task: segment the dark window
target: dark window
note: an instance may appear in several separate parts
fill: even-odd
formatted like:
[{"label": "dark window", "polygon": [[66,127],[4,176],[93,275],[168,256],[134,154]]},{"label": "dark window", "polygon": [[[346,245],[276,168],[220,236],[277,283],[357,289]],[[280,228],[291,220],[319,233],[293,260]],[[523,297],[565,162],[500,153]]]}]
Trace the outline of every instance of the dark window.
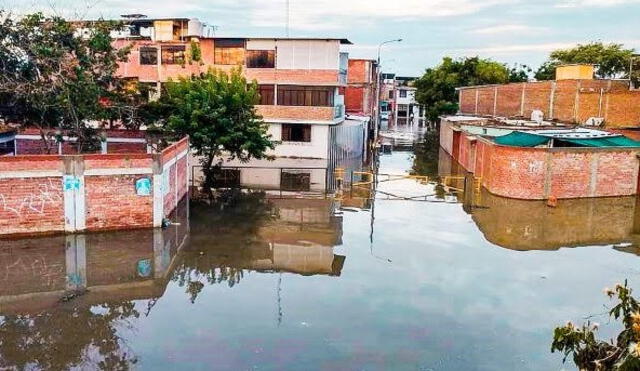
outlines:
[{"label": "dark window", "polygon": [[389,92],[389,99],[393,99],[394,97],[394,92],[395,91],[391,90]]},{"label": "dark window", "polygon": [[260,105],[273,105],[275,104],[274,89],[274,85],[259,85],[258,88],[260,96]]},{"label": "dark window", "polygon": [[289,191],[309,191],[311,183],[310,180],[310,173],[297,172],[289,171],[283,171],[281,174],[281,189]]},{"label": "dark window", "polygon": [[334,88],[330,87],[315,87],[293,86],[278,86],[278,105],[291,106],[333,106],[334,102]]},{"label": "dark window", "polygon": [[0,143],[0,156],[11,155],[15,154],[15,142],[16,141],[12,140],[11,141],[7,141],[2,143]]},{"label": "dark window", "polygon": [[240,170],[236,169],[219,169],[214,170],[213,178],[214,186],[221,188],[236,188],[240,186]]},{"label": "dark window", "polygon": [[140,50],[140,64],[143,65],[156,65],[158,60],[158,53],[157,48],[149,47],[141,47]]},{"label": "dark window", "polygon": [[282,141],[287,142],[311,142],[311,125],[303,124],[282,124]]},{"label": "dark window", "polygon": [[406,98],[407,96],[407,91],[405,90],[399,90],[399,97],[402,98]]},{"label": "dark window", "polygon": [[244,64],[245,54],[245,44],[243,39],[220,39],[214,41],[214,63],[221,65],[240,65]]},{"label": "dark window", "polygon": [[247,50],[246,53],[246,62],[247,68],[275,68],[275,51],[271,50]]},{"label": "dark window", "polygon": [[185,64],[185,45],[175,45],[173,46],[166,46],[162,47],[162,64]]}]

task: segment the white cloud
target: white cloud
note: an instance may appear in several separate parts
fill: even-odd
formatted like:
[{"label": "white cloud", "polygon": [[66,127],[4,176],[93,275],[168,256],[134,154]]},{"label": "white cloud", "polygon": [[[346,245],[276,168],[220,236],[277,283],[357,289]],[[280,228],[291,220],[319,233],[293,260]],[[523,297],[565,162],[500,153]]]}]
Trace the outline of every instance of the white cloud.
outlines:
[{"label": "white cloud", "polygon": [[572,8],[595,7],[606,7],[622,5],[629,4],[640,3],[640,0],[563,0],[554,5],[555,8]]},{"label": "white cloud", "polygon": [[507,34],[509,35],[527,33],[536,33],[545,32],[549,29],[542,27],[536,27],[523,24],[498,24],[496,25],[488,26],[472,29],[470,32],[474,34],[485,35],[490,35]]}]

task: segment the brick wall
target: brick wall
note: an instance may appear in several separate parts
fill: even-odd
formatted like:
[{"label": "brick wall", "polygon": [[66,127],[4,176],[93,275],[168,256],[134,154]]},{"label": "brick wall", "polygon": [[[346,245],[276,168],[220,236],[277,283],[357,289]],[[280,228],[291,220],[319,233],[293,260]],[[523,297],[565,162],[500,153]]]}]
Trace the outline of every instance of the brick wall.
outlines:
[{"label": "brick wall", "polygon": [[546,118],[564,122],[581,124],[591,117],[601,117],[605,118],[606,127],[614,128],[629,127],[640,127],[640,91],[628,91],[628,83],[624,81],[610,80],[564,80],[560,81],[548,81],[462,88],[459,92],[460,113],[475,115],[510,117],[530,117],[533,110],[541,110]]},{"label": "brick wall", "polygon": [[[169,147],[160,154],[119,154],[67,156],[49,155],[31,155],[0,158],[0,235],[15,235],[139,228],[159,226],[163,218],[171,213],[187,193],[188,183],[187,163],[189,142],[186,138]],[[152,184],[150,195],[138,194],[136,187],[137,181],[145,178]],[[160,180],[166,177],[171,180],[165,184]]]},{"label": "brick wall", "polygon": [[300,106],[281,106],[261,105],[257,105],[256,108],[258,114],[262,116],[266,120],[288,119],[297,120],[328,121],[332,121],[334,118],[335,111],[333,107],[322,107]]},{"label": "brick wall", "polygon": [[[146,133],[144,131],[112,129],[102,130],[108,141],[107,144],[107,153],[147,153]],[[46,154],[46,147],[41,138],[41,134],[38,129],[28,128],[19,132],[16,138],[16,148],[18,155],[33,155]],[[67,138],[62,144],[62,154],[77,154],[77,149],[74,143]],[[51,154],[58,154],[58,145],[54,141],[50,141]],[[85,150],[84,153],[101,153],[101,147],[91,151]]]},{"label": "brick wall", "polygon": [[365,87],[360,87],[350,86],[346,88],[345,99],[346,112],[365,112]]},{"label": "brick wall", "polygon": [[501,146],[483,138],[473,139],[463,132],[454,132],[454,125],[443,120],[440,134],[441,146],[459,162],[465,169],[481,179],[483,185],[491,193],[505,197],[523,199],[546,199],[550,197],[561,199],[618,196],[631,196],[637,193],[640,162],[637,157],[640,153],[639,149],[611,148],[534,148]]}]

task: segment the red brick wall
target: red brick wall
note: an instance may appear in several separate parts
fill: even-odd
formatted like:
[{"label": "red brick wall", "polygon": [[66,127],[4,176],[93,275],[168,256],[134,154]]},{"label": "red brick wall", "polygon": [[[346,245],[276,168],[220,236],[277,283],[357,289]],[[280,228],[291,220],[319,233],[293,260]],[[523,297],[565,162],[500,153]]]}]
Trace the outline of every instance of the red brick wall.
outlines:
[{"label": "red brick wall", "polygon": [[[604,117],[606,126],[611,128],[630,127],[640,127],[640,91],[629,91],[627,83],[623,81],[601,80],[563,80],[561,81],[547,81],[501,85],[497,87],[496,116],[515,117],[519,116],[530,117],[533,110],[539,110],[543,112],[546,118],[571,123],[584,123],[589,117]],[[460,89],[460,111],[465,114],[493,116],[495,86],[480,86]],[[522,100],[522,88],[524,84],[524,112],[521,112]],[[549,109],[553,93],[553,112]],[[478,95],[478,103],[476,111],[476,91]]]},{"label": "red brick wall", "polygon": [[362,84],[371,82],[369,74],[370,66],[372,62],[368,60],[354,59],[349,59],[348,64],[348,84]]},{"label": "red brick wall", "polygon": [[178,159],[176,158],[188,149],[188,139],[186,139],[176,143],[163,151],[162,156],[162,161],[163,165],[177,159],[169,168],[164,170],[169,172],[167,185],[169,188],[164,194],[164,203],[163,207],[165,216],[170,215],[176,208],[178,204],[186,195],[188,191],[187,183],[188,175],[188,166],[187,161],[188,155]]},{"label": "red brick wall", "polygon": [[105,176],[85,176],[86,216],[86,226],[88,230],[123,229],[128,229],[146,227],[153,227],[153,196],[137,196],[135,188],[135,181],[146,175],[107,175]]},{"label": "red brick wall", "polygon": [[364,112],[365,110],[364,104],[365,88],[363,87],[354,87],[350,86],[346,88],[345,98],[346,112]]},{"label": "red brick wall", "polygon": [[64,230],[64,207],[61,177],[44,177],[42,178],[29,178],[19,179],[15,178],[5,179],[0,179],[0,234],[21,234],[31,232],[58,232]]},{"label": "red brick wall", "polygon": [[[84,174],[84,187],[85,223],[87,231],[140,228],[153,226],[154,202],[153,191],[151,196],[136,195],[135,182],[141,178],[153,178],[154,154],[128,154],[85,155],[80,158],[66,156],[44,155],[5,157],[0,157],[0,235],[9,235],[63,232],[65,228],[65,211],[62,175],[67,167],[66,163],[77,161],[76,168],[77,174]],[[174,162],[167,171],[171,174],[169,197],[165,197],[165,216],[175,209],[177,202],[187,194],[188,186],[187,155],[175,161],[178,155],[183,155],[189,146],[188,137],[164,150],[159,160],[163,163]],[[80,163],[82,170],[77,170]]]}]

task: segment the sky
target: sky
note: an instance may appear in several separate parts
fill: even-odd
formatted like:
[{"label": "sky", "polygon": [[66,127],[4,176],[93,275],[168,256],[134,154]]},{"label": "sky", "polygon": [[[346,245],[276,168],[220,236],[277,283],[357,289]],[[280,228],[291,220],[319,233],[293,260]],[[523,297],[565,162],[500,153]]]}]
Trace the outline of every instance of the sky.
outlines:
[{"label": "sky", "polygon": [[[592,41],[615,42],[640,51],[640,35],[638,31],[640,0],[289,0],[289,35],[296,37],[306,36],[347,38],[355,44],[345,48],[353,58],[376,58],[379,43],[387,40],[402,38],[403,42],[384,45],[381,54],[381,61],[384,71],[406,76],[420,76],[426,68],[436,66],[444,56],[460,57],[477,55],[512,65],[516,63],[526,64],[536,68],[545,60],[550,51]],[[216,28],[215,36],[286,36],[287,0],[4,0],[0,0],[0,7],[17,14],[37,10],[60,15],[69,18],[118,18],[120,14],[139,13],[154,17],[195,17]]]}]

